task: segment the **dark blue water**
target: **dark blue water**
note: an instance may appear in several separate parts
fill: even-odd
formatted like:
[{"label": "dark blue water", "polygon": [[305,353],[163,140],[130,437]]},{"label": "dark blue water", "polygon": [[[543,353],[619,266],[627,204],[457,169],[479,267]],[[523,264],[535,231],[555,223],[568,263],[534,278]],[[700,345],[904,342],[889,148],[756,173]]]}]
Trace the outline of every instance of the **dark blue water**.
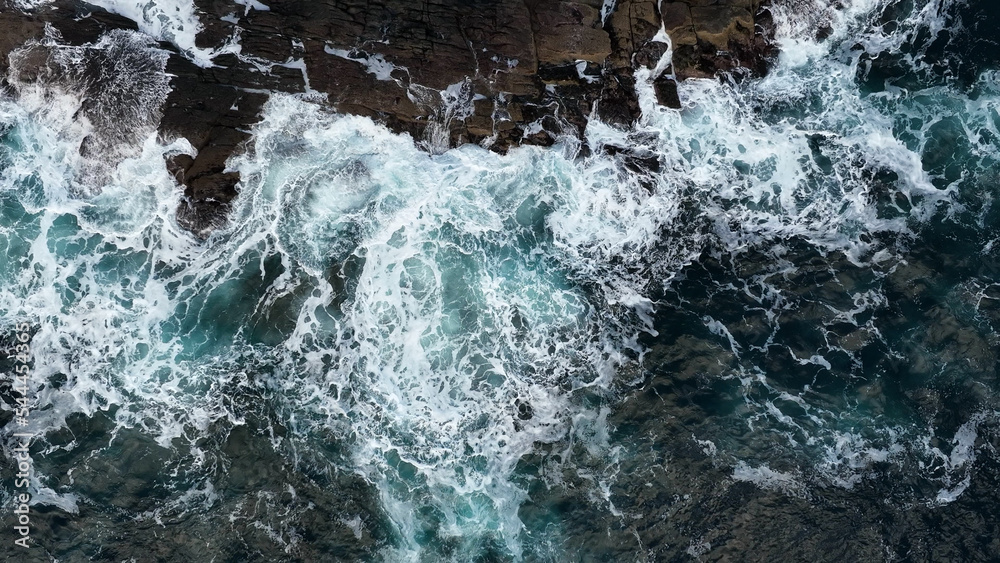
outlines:
[{"label": "dark blue water", "polygon": [[[116,162],[94,162],[76,153],[81,139],[108,125],[82,122],[75,93],[22,87],[0,103],[0,265],[0,370],[14,372],[19,322],[30,325],[31,407],[25,427],[14,416],[18,396],[8,376],[0,386],[7,453],[3,475],[13,475],[14,432],[32,432],[32,550],[0,542],[2,553],[27,561],[588,561],[791,560],[824,561],[994,560],[998,539],[1000,311],[1000,213],[995,204],[1000,153],[1000,82],[996,8],[984,2],[816,0],[774,5],[782,55],[766,78],[739,82],[691,81],[680,86],[681,111],[655,107],[648,83],[640,92],[645,116],[634,132],[592,126],[589,142],[629,144],[659,156],[660,170],[642,175],[600,152],[580,158],[572,141],[550,149],[522,148],[502,157],[471,146],[432,156],[365,119],[327,115],[308,100],[274,96],[255,132],[255,149],[229,163],[244,179],[230,226],[201,243],[176,226],[178,192],[162,161],[185,145],[149,141],[115,146]],[[122,34],[108,43],[157,60],[141,40]],[[13,522],[14,480],[3,477],[4,517]]]}]

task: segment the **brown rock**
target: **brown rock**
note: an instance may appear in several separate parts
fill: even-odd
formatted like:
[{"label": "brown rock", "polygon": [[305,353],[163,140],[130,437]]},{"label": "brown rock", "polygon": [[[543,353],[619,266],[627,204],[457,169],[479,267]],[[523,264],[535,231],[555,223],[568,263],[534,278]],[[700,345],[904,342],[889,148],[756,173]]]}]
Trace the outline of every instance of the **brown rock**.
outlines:
[{"label": "brown rock", "polygon": [[574,2],[559,1],[540,3],[535,7],[533,23],[539,64],[557,65],[566,64],[574,64],[579,60],[601,63],[611,54],[611,45],[609,36],[601,27],[599,11],[593,7]]},{"label": "brown rock", "polygon": [[[237,192],[239,176],[226,170],[226,161],[251,141],[249,133],[269,92],[321,92],[338,111],[371,117],[431,147],[430,130],[444,132],[453,144],[478,141],[500,152],[519,144],[550,145],[559,134],[582,133],[595,106],[601,119],[627,128],[640,116],[633,74],[638,66],[654,67],[663,55],[665,44],[652,41],[662,22],[675,44],[674,68],[678,77],[707,76],[743,65],[759,70],[766,45],[755,32],[759,0],[619,0],[613,13],[601,21],[602,0],[433,0],[417,3],[405,0],[342,0],[272,2],[269,11],[250,10],[226,0],[196,0],[204,30],[196,38],[200,48],[220,47],[239,33],[242,55],[218,55],[212,68],[199,68],[168,44],[161,45],[172,52],[166,67],[172,81],[158,129],[165,138],[185,137],[198,152],[194,157],[174,156],[168,166],[185,188],[185,204],[177,215],[182,224],[201,235],[219,224]],[[68,45],[92,42],[108,29],[135,28],[134,23],[76,0],[56,0],[26,14],[7,0],[0,0],[0,73],[6,72],[7,54],[28,39],[40,37],[47,22],[59,30]],[[654,85],[661,104],[677,106],[676,86],[670,78],[658,78]],[[440,90],[461,84],[461,94],[446,104]],[[540,122],[543,132],[528,126]]]},{"label": "brown rock", "polygon": [[764,72],[766,58],[772,55],[769,41],[761,40],[762,35],[771,33],[766,16],[757,21],[762,9],[762,0],[664,0],[661,6],[664,28],[670,36],[674,46],[673,67],[678,78],[695,77],[709,77],[741,67],[748,68],[757,73]]}]

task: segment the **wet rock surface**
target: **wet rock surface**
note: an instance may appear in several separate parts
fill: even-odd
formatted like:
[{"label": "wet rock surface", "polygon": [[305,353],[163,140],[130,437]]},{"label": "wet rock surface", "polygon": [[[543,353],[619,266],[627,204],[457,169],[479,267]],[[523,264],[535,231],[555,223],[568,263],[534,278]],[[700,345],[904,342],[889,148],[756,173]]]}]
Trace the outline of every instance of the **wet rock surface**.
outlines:
[{"label": "wet rock surface", "polygon": [[[607,7],[603,0],[556,1],[442,0],[423,2],[343,0],[270,2],[265,10],[217,0],[197,0],[201,29],[196,38],[198,47],[218,52],[207,69],[192,62],[193,57],[167,42],[160,46],[171,53],[166,67],[172,81],[158,129],[165,138],[185,137],[197,153],[172,157],[168,167],[185,189],[186,200],[177,214],[181,223],[197,234],[206,234],[224,221],[226,210],[237,192],[238,175],[226,169],[226,160],[251,141],[249,132],[270,92],[312,94],[338,112],[368,116],[399,132],[409,133],[428,150],[438,151],[463,143],[477,143],[500,152],[521,144],[550,145],[561,135],[580,135],[594,112],[603,121],[628,128],[639,116],[634,76],[637,67],[655,68],[668,46],[657,35],[662,26],[674,41],[674,73],[679,78],[710,75],[744,66],[761,73],[768,44],[757,23],[761,0],[621,0]],[[70,46],[92,42],[111,29],[136,29],[136,23],[83,2],[59,0],[28,10],[10,0],[0,2],[0,74],[6,75],[8,55],[28,41],[41,39],[50,25]],[[661,68],[655,88],[662,104],[677,106],[670,68]]]},{"label": "wet rock surface", "polygon": [[755,73],[763,73],[766,68],[766,58],[772,54],[772,47],[769,42],[773,30],[769,14],[764,8],[765,1],[759,0],[736,0],[730,1],[708,0],[665,0],[661,6],[664,29],[671,38],[674,49],[673,62],[676,76],[680,79],[692,77],[711,77],[720,72],[743,68]]}]

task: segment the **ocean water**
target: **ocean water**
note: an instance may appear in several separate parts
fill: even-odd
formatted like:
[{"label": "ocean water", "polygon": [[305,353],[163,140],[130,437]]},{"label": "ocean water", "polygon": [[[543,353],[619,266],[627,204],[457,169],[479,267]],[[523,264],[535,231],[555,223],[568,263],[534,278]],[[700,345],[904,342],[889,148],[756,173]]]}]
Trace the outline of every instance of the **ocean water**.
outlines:
[{"label": "ocean water", "polygon": [[[165,60],[147,36],[172,42],[199,64],[210,65],[214,51],[194,47],[197,16],[189,2],[98,3],[140,22],[140,33],[114,32],[93,47],[120,76],[119,94],[85,104],[72,82],[17,86],[0,104],[0,328],[5,456],[0,501],[5,521],[14,521],[15,433],[31,432],[32,549],[1,542],[0,552],[23,561],[393,561],[992,560],[1000,550],[1000,380],[1000,211],[994,205],[1000,167],[1000,13],[985,0],[786,0],[773,7],[781,54],[767,77],[681,83],[681,110],[658,107],[648,81],[639,80],[643,120],[628,132],[592,122],[586,134],[591,146],[627,146],[659,160],[658,170],[636,171],[604,150],[581,158],[578,140],[566,138],[551,148],[522,147],[502,156],[472,145],[433,154],[365,118],[335,115],[306,97],[274,95],[256,128],[254,150],[229,162],[243,177],[229,226],[200,242],[175,224],[181,193],[164,166],[164,155],[192,152],[189,144],[156,138],[155,108],[166,92]],[[21,427],[12,377],[19,324],[30,325],[30,413]],[[65,48],[56,59],[71,66],[78,53]],[[267,6],[241,2],[234,14]]]}]

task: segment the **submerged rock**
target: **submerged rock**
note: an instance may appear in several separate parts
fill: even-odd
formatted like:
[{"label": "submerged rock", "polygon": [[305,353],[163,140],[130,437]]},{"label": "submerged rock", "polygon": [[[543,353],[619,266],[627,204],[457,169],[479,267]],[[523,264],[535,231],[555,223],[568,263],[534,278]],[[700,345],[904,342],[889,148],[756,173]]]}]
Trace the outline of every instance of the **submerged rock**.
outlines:
[{"label": "submerged rock", "polygon": [[[251,141],[249,132],[270,92],[308,94],[339,112],[371,117],[397,132],[410,133],[425,149],[437,152],[462,143],[476,143],[500,152],[521,144],[550,145],[563,135],[580,136],[592,114],[611,124],[629,128],[640,115],[634,73],[640,67],[656,68],[667,48],[660,29],[667,31],[674,43],[673,68],[653,77],[659,102],[678,108],[673,77],[708,76],[742,66],[761,73],[769,47],[757,20],[761,0],[663,0],[559,0],[437,0],[430,2],[339,0],[241,5],[210,0],[195,0],[200,24],[193,43],[165,33],[159,46],[170,54],[166,68],[172,88],[164,103],[158,131],[167,139],[185,137],[197,153],[172,157],[168,167],[184,187],[186,199],[178,213],[180,224],[202,236],[224,223],[229,204],[237,194],[238,174],[225,168],[227,159]],[[49,25],[69,46],[93,42],[110,29],[135,29],[137,23],[79,1],[56,0],[28,10],[12,0],[0,0],[0,26],[7,32],[0,40],[0,75],[6,75],[8,55],[28,41],[42,39]]]}]

